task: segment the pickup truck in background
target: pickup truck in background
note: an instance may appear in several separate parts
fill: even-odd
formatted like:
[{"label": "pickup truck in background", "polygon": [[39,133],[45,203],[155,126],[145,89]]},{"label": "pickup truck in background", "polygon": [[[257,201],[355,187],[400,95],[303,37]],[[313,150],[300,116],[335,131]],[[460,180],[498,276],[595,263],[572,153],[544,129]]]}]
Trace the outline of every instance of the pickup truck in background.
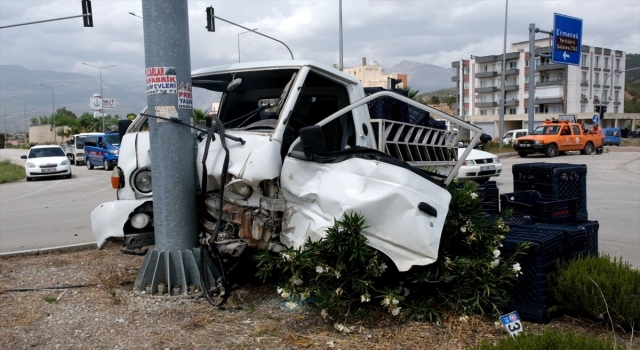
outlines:
[{"label": "pickup truck in background", "polygon": [[532,134],[516,139],[513,143],[513,147],[520,157],[525,157],[530,154],[535,153],[542,153],[549,157],[553,157],[561,153],[569,151],[578,151],[582,154],[590,155],[598,148],[603,147],[603,134],[598,130],[585,130],[581,124],[577,123],[572,123],[567,120],[554,120],[546,120],[543,124],[535,128]]},{"label": "pickup truck in background", "polygon": [[[204,211],[199,219],[202,224],[201,243],[216,247],[220,254],[228,258],[243,258],[250,250],[267,249],[278,252],[285,247],[297,248],[310,239],[318,241],[332,224],[346,212],[358,212],[366,218],[368,228],[363,232],[371,246],[388,255],[402,272],[416,265],[428,265],[437,259],[440,238],[451,198],[447,188],[482,133],[482,129],[391,91],[376,92],[368,96],[358,79],[333,68],[309,61],[288,61],[249,62],[192,71],[192,86],[221,94],[219,110],[212,124],[193,134],[200,197],[204,196]],[[158,122],[154,109],[135,118],[122,139],[118,164],[111,178],[118,200],[101,204],[91,214],[92,230],[100,248],[109,239],[124,239],[124,252],[141,253],[144,246],[154,245],[153,194],[148,124]],[[475,135],[469,148],[458,154],[458,133],[444,126],[442,120],[452,127],[467,129]],[[222,165],[228,155],[228,168]]]}]

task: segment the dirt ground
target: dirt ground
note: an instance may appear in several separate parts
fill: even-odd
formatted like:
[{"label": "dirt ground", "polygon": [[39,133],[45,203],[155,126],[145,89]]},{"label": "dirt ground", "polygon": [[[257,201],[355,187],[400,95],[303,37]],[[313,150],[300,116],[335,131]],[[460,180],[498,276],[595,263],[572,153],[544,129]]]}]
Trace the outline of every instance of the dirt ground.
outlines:
[{"label": "dirt ground", "polygon": [[[496,320],[480,317],[472,317],[465,321],[456,316],[448,317],[440,323],[422,323],[399,320],[383,314],[375,318],[374,324],[364,325],[358,323],[350,334],[341,334],[333,328],[336,321],[324,320],[317,310],[303,307],[292,310],[277,296],[275,285],[261,284],[244,285],[235,290],[223,308],[214,308],[205,300],[184,299],[180,300],[160,299],[141,296],[132,292],[133,283],[144,257],[121,254],[115,243],[104,250],[89,250],[0,258],[0,347],[7,349],[328,349],[465,349],[484,340],[490,341],[508,336],[504,330],[493,325]],[[565,317],[544,325],[524,322],[526,331],[539,332],[547,326],[595,336],[611,338],[613,333],[600,323],[574,318]],[[616,341],[630,348],[638,348],[638,343],[631,334],[616,329]],[[66,286],[77,286],[73,288],[55,289]]]}]

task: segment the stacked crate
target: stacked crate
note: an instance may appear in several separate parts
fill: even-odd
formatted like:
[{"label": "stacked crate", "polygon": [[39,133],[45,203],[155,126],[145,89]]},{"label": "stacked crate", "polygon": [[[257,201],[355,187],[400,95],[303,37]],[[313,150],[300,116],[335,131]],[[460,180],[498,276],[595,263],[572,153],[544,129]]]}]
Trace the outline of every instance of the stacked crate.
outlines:
[{"label": "stacked crate", "polygon": [[542,197],[538,191],[521,191],[517,192],[504,194],[500,196],[501,205],[503,209],[512,209],[514,213],[531,216],[534,222],[539,223],[564,224],[574,224],[576,220],[576,204],[577,200],[575,198],[563,199],[551,199]]}]

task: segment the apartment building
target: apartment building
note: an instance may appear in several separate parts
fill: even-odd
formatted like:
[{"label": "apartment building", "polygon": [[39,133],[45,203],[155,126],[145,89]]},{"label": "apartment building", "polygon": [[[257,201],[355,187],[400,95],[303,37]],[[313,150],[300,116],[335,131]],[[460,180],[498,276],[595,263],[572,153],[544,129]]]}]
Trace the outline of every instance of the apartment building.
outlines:
[{"label": "apartment building", "polygon": [[381,87],[387,89],[391,89],[393,88],[391,79],[402,81],[396,85],[395,88],[404,89],[408,88],[408,79],[406,74],[387,74],[389,75],[382,74],[382,68],[374,61],[367,65],[366,57],[363,57],[361,65],[359,66],[343,69],[344,73],[352,75],[359,79],[364,87]]},{"label": "apartment building", "polygon": [[[640,119],[640,114],[624,114],[625,53],[617,50],[583,45],[580,66],[551,63],[550,57],[541,56],[536,58],[535,87],[535,112],[534,121],[537,126],[548,118],[558,118],[562,115],[575,115],[580,122],[591,123],[596,107],[600,105],[607,107],[606,117],[600,124],[604,127],[634,127]],[[501,92],[502,54],[486,56],[476,56],[451,63],[458,71],[451,81],[457,82],[458,103],[454,106],[463,118],[480,127],[495,138],[498,132],[500,96]],[[514,129],[527,128],[529,99],[529,41],[512,44],[505,58],[504,104],[505,108],[505,131]],[[536,43],[536,51],[542,54],[550,54],[549,39],[538,39]]]}]

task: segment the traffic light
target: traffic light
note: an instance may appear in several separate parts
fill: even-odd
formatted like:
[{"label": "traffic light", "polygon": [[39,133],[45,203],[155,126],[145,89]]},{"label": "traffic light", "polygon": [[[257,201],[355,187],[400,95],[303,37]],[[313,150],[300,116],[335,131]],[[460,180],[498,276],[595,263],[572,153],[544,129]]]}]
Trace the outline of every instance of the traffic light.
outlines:
[{"label": "traffic light", "polygon": [[599,109],[600,116],[600,120],[603,120],[604,118],[604,114],[607,110],[607,106],[600,106],[600,111]]},{"label": "traffic light", "polygon": [[215,32],[214,15],[214,8],[211,6],[206,9],[207,15],[207,27],[206,25],[207,30],[211,32]]},{"label": "traffic light", "polygon": [[89,0],[82,0],[82,4],[83,20],[84,27],[93,27],[93,22],[91,5],[91,1]]}]

